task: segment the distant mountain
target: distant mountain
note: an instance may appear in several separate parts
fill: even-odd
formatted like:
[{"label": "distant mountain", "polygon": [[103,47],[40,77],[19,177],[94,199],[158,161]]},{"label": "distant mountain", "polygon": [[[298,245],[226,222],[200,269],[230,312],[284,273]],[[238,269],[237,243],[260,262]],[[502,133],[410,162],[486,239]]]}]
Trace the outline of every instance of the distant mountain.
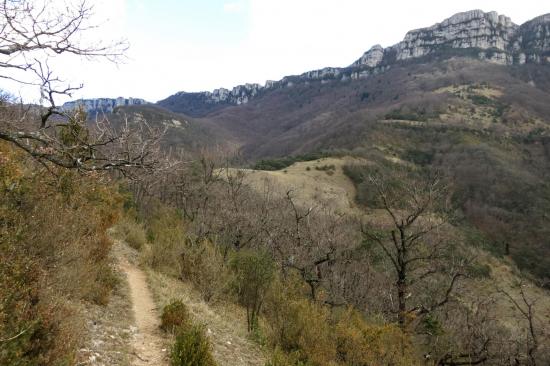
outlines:
[{"label": "distant mountain", "polygon": [[74,108],[82,107],[87,113],[92,115],[100,113],[112,113],[116,107],[128,106],[137,105],[143,105],[148,103],[144,99],[136,98],[127,98],[119,97],[117,98],[105,98],[83,99],[72,101],[67,102],[63,104],[62,109],[67,110],[76,109]]},{"label": "distant mountain", "polygon": [[526,63],[541,64],[550,64],[550,13],[531,20],[520,26],[512,22],[510,18],[493,12],[486,13],[480,10],[474,10],[457,14],[430,27],[409,31],[402,42],[384,49],[379,45],[374,46],[350,66],[342,68],[327,68],[307,72],[300,75],[285,77],[278,81],[267,81],[265,85],[253,84],[239,85],[230,90],[222,88],[209,92],[198,92],[194,93],[180,92],[158,102],[158,104],[173,111],[197,117],[203,116],[229,106],[245,104],[259,96],[273,90],[291,87],[297,84],[318,81],[324,82],[356,80],[379,74],[398,64],[414,61],[421,61],[430,58],[448,58],[456,56],[465,56],[503,65],[521,65]]}]

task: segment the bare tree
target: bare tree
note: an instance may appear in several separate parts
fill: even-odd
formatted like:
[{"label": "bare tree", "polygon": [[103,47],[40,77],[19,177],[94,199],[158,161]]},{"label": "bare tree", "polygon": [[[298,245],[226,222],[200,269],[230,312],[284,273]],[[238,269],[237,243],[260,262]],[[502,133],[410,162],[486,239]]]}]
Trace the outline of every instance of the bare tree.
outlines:
[{"label": "bare tree", "polygon": [[526,285],[519,282],[518,287],[519,299],[513,296],[510,292],[498,287],[498,292],[502,294],[511,303],[521,316],[527,323],[527,336],[525,341],[525,345],[527,357],[527,362],[525,363],[518,359],[516,360],[517,364],[526,364],[532,366],[537,366],[537,355],[540,345],[539,338],[541,337],[535,312],[536,299],[531,299],[525,292]]},{"label": "bare tree", "polygon": [[[377,247],[390,264],[390,272],[395,278],[395,287],[397,294],[397,316],[400,327],[405,328],[408,316],[423,316],[444,305],[448,302],[461,274],[460,263],[452,264],[447,256],[450,243],[442,236],[441,231],[447,224],[445,205],[448,198],[448,188],[438,175],[419,178],[415,180],[396,173],[395,176],[383,176],[379,174],[368,175],[370,186],[375,192],[380,205],[386,215],[389,222],[380,224],[362,224],[362,230],[366,245]],[[448,277],[446,285],[438,285],[436,291],[438,298],[429,293],[422,297],[419,291],[427,292],[430,281],[443,273]]]},{"label": "bare tree", "polygon": [[[285,272],[289,269],[296,270],[308,287],[310,298],[315,301],[320,300],[331,306],[346,305],[345,299],[342,295],[349,283],[342,283],[343,279],[347,280],[352,278],[343,277],[343,268],[338,263],[344,259],[343,253],[356,246],[359,241],[355,235],[357,226],[353,220],[345,215],[337,213],[322,204],[314,207],[301,207],[296,201],[292,190],[286,192],[279,208],[280,212],[279,235],[273,246]],[[323,289],[323,298],[319,297]],[[328,291],[338,289],[340,291]]]},{"label": "bare tree", "polygon": [[425,357],[431,360],[438,366],[446,366],[492,364],[503,364],[509,360],[510,352],[505,346],[509,336],[507,329],[500,324],[500,320],[495,311],[496,297],[489,293],[482,297],[469,300],[463,298],[459,301],[455,302],[444,308],[439,309],[438,314],[431,314],[424,323],[422,334],[424,338],[430,345],[430,351]]},{"label": "bare tree", "polygon": [[83,86],[68,86],[50,67],[50,60],[65,55],[75,55],[85,58],[102,58],[116,63],[122,58],[127,47],[124,41],[107,44],[101,43],[87,43],[83,40],[97,27],[92,24],[93,8],[84,0],[77,0],[63,4],[48,0],[36,1],[26,0],[1,0],[0,8],[0,78],[10,80],[18,84],[37,88],[41,96],[41,106],[18,104],[5,97],[0,103],[0,140],[8,141],[29,154],[43,164],[51,163],[61,167],[86,171],[109,170],[125,171],[129,168],[152,168],[156,162],[155,152],[162,132],[146,126],[131,126],[127,123],[114,128],[104,116],[89,129],[86,123],[86,116],[81,110],[65,111],[57,105],[57,97],[68,96]]}]

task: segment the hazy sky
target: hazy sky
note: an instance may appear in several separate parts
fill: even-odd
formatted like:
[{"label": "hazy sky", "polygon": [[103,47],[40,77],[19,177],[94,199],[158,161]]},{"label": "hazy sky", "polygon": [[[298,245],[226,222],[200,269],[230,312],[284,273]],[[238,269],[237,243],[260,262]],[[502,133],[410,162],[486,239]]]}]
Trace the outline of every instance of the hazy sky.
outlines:
[{"label": "hazy sky", "polygon": [[[432,25],[458,12],[479,8],[485,11],[496,11],[511,17],[514,22],[520,24],[536,16],[550,12],[550,3],[539,0],[507,1],[499,0],[468,0],[454,1],[432,0],[373,1],[363,0],[91,0],[95,5],[97,20],[102,26],[96,37],[108,39],[126,38],[130,44],[127,62],[118,65],[72,58],[58,61],[58,70],[65,80],[84,83],[85,88],[74,97],[141,97],[153,102],[179,91],[201,91],[224,87],[228,88],[248,82],[264,83],[268,79],[278,80],[284,76],[329,66],[348,66],[376,43],[386,47],[399,42],[408,30]],[[38,99],[38,92],[26,90],[19,91],[0,83],[0,87],[7,87],[29,99]]]}]

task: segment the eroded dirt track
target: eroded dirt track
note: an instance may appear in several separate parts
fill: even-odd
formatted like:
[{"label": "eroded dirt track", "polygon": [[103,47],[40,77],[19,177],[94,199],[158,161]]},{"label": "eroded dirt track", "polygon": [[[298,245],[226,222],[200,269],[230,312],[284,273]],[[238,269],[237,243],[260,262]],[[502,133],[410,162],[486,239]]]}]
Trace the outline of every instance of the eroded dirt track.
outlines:
[{"label": "eroded dirt track", "polygon": [[130,289],[130,293],[137,331],[134,337],[133,344],[134,349],[132,365],[136,366],[153,365],[168,365],[167,358],[167,351],[164,347],[164,340],[159,329],[159,316],[150,290],[147,284],[145,273],[137,267],[129,262],[123,257],[120,262],[120,267],[127,276]]}]

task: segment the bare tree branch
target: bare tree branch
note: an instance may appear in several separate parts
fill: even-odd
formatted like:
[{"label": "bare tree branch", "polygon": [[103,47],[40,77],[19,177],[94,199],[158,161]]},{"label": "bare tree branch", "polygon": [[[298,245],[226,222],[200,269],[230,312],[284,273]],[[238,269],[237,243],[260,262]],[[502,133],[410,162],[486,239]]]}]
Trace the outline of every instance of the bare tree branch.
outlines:
[{"label": "bare tree branch", "polygon": [[65,84],[50,67],[49,59],[65,54],[71,54],[89,58],[101,58],[116,62],[120,60],[127,48],[125,41],[106,44],[100,42],[95,44],[84,41],[87,32],[98,28],[92,24],[93,8],[84,0],[70,0],[63,7],[48,0],[0,0],[0,71],[4,70],[0,77],[21,84],[35,86],[40,92],[42,105],[26,109],[10,100],[0,100],[0,140],[8,141],[24,151],[41,163],[52,164],[65,168],[83,171],[120,171],[126,175],[135,168],[150,170],[158,163],[158,147],[163,131],[154,129],[146,124],[130,126],[127,120],[120,126],[112,126],[105,116],[91,127],[87,125],[86,115],[80,110],[70,111],[63,110],[56,104],[56,98],[70,95],[75,91],[81,89],[83,85],[73,86]]}]

